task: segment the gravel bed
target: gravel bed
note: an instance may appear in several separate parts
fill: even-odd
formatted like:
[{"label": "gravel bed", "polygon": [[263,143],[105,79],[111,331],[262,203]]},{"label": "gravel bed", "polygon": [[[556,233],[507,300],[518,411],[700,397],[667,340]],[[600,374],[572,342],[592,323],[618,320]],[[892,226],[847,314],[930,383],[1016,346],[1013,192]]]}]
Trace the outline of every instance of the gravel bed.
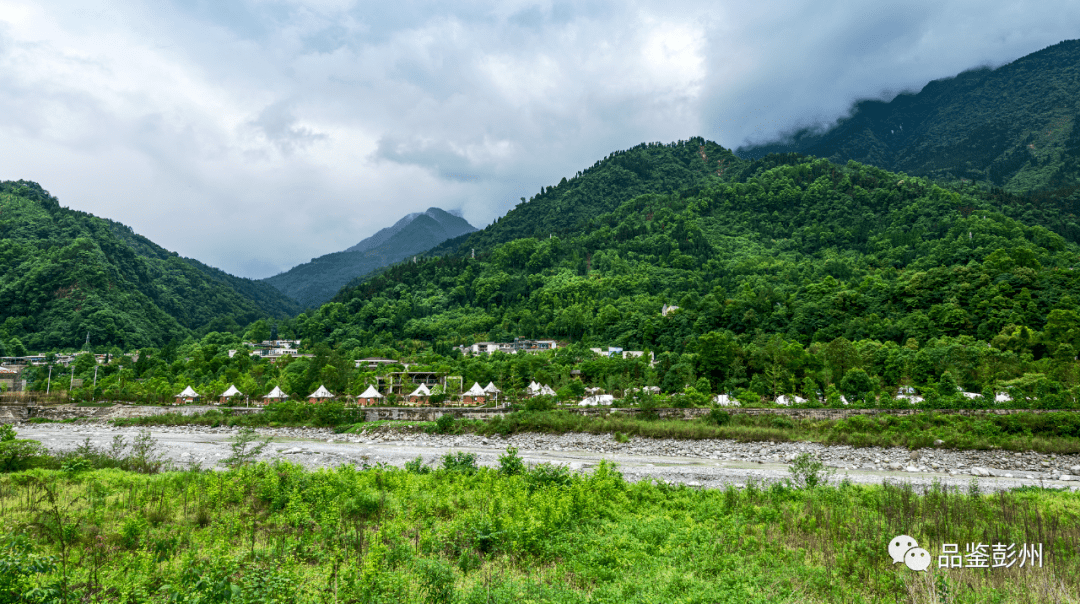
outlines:
[{"label": "gravel bed", "polygon": [[[857,483],[908,482],[921,487],[937,481],[949,487],[966,488],[974,478],[986,490],[1006,489],[1024,485],[1039,485],[1080,490],[1080,455],[1059,455],[1024,452],[964,450],[829,446],[812,443],[737,442],[717,439],[691,440],[632,438],[629,443],[617,443],[612,436],[575,433],[556,435],[529,433],[510,436],[434,435],[393,428],[374,428],[362,434],[334,434],[332,430],[307,428],[261,428],[259,434],[274,439],[259,459],[284,459],[312,468],[383,463],[400,467],[417,456],[432,464],[449,451],[475,452],[481,465],[495,465],[507,447],[516,447],[527,463],[557,463],[578,471],[588,471],[604,459],[616,463],[627,480],[650,479],[707,488],[781,480],[789,476],[788,466],[801,453],[814,454],[835,471],[834,479],[847,479]],[[165,459],[180,467],[197,466],[214,469],[229,453],[229,442],[237,429],[220,427],[177,426],[151,428]],[[96,446],[108,446],[117,434],[129,440],[138,434],[139,428],[120,428],[102,423],[89,422],[74,424],[17,424],[19,437],[39,440],[52,451],[70,450],[88,438]]]}]

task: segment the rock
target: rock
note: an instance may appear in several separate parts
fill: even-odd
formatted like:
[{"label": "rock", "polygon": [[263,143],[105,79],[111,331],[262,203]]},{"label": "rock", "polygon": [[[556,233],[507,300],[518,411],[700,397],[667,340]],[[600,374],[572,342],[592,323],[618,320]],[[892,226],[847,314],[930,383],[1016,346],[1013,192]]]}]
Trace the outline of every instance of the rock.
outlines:
[{"label": "rock", "polygon": [[1080,476],[1063,474],[1057,479],[1063,481],[1080,481]]},{"label": "rock", "polygon": [[919,459],[920,455],[918,451],[911,451],[909,455],[909,459],[914,460],[915,460]]},{"label": "rock", "polygon": [[903,466],[898,462],[890,462],[887,467],[891,470],[896,471],[902,470]]},{"label": "rock", "polygon": [[281,451],[280,453],[283,455],[289,455],[301,453],[302,449],[298,447],[293,447]]},{"label": "rock", "polygon": [[903,469],[906,471],[909,472],[919,472],[919,468],[918,468],[914,466],[909,466]]},{"label": "rock", "polygon": [[1080,474],[1080,465],[1075,465],[1070,468],[1069,469],[1072,474]]},{"label": "rock", "polygon": [[981,477],[987,477],[991,475],[989,470],[987,468],[979,467],[974,467],[970,469],[971,475]]}]

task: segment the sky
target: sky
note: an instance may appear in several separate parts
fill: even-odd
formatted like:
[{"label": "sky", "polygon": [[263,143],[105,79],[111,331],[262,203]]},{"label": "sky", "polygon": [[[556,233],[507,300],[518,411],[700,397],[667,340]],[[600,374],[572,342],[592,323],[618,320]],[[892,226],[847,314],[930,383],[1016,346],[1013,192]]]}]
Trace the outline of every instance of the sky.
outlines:
[{"label": "sky", "polygon": [[36,180],[64,205],[118,221],[170,250],[244,277],[265,278],[318,256],[347,248],[406,215],[434,206],[459,212],[480,229],[526,198],[604,157],[643,142],[670,142],[700,135],[730,148],[843,116],[857,98],[886,98],[977,66],[998,66],[1080,34],[1080,13],[1072,2],[777,0],[770,1],[470,2],[307,0],[76,0],[0,0],[0,180]]}]

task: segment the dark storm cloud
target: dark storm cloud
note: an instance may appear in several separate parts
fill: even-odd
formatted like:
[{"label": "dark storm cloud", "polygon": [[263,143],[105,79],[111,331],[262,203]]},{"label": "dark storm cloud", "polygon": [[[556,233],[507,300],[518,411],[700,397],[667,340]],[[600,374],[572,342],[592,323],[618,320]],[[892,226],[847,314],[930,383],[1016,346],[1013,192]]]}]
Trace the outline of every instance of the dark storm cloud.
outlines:
[{"label": "dark storm cloud", "polygon": [[763,2],[356,2],[345,0],[46,2],[0,0],[0,179],[36,179],[70,206],[122,221],[164,246],[238,274],[261,277],[353,244],[410,212],[457,207],[475,226],[487,225],[518,201],[616,151],[647,141],[672,141],[700,134],[730,147],[775,136],[797,126],[830,123],[859,98],[884,98],[980,64],[998,65],[1075,35],[1080,19],[1069,3],[1054,1],[1035,4],[919,1],[860,3],[836,0]]}]

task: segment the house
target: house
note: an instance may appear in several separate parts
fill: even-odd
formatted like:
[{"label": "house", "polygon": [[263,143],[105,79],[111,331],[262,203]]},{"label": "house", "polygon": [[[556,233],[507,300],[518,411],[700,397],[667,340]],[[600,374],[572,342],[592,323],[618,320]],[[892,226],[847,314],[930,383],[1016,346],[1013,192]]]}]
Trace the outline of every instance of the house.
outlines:
[{"label": "house", "polygon": [[384,398],[374,387],[369,385],[367,389],[357,398],[357,403],[362,406],[380,405]]},{"label": "house", "polygon": [[401,372],[391,372],[384,376],[376,376],[376,384],[379,390],[392,394],[407,396],[406,384],[411,389],[413,384],[422,384],[427,386],[429,390],[440,383],[445,389],[446,374],[438,372],[418,371],[403,371]]},{"label": "house", "polygon": [[367,358],[363,359],[356,359],[354,362],[356,368],[364,368],[368,370],[375,370],[384,365],[399,364],[400,362],[394,359],[380,358]]},{"label": "house", "polygon": [[283,392],[279,387],[275,386],[272,391],[263,397],[263,403],[266,404],[273,402],[279,402],[284,400],[288,398],[288,395]]},{"label": "house", "polygon": [[0,366],[0,391],[9,392],[20,390],[17,386],[21,386],[19,378],[22,370]]},{"label": "house", "polygon": [[317,403],[326,400],[333,399],[335,395],[334,395],[322,385],[319,388],[308,396],[308,402],[313,403]]},{"label": "house", "polygon": [[671,305],[664,304],[662,308],[662,316],[666,317],[667,316],[677,310],[679,310],[679,306]]},{"label": "house", "polygon": [[406,397],[406,404],[425,405],[430,401],[431,391],[425,384],[420,384],[415,390]]},{"label": "house", "polygon": [[487,395],[477,382],[474,382],[473,386],[463,394],[461,400],[462,404],[481,405],[485,403]]},{"label": "house", "polygon": [[191,386],[187,386],[181,393],[177,395],[175,404],[186,404],[196,402],[202,397],[197,392],[193,390]]},{"label": "house", "polygon": [[244,397],[244,394],[235,387],[235,385],[230,384],[228,389],[219,396],[219,404],[225,404],[231,401],[240,399]]}]

